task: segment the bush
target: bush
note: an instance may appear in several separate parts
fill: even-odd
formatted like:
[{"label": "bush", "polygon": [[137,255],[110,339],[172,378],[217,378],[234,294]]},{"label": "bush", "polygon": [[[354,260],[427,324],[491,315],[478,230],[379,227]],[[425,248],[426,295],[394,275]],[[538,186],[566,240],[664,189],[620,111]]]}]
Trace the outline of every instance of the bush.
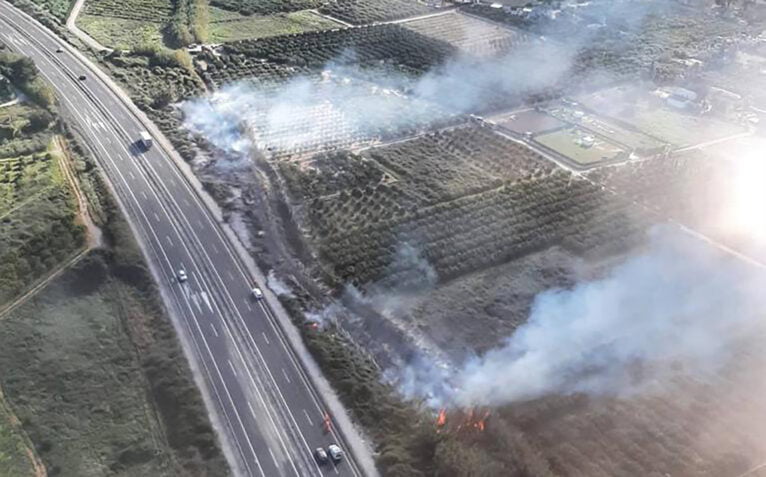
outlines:
[{"label": "bush", "polygon": [[8,78],[12,84],[22,91],[34,102],[44,108],[51,110],[55,105],[55,95],[50,87],[38,74],[37,67],[31,59],[0,49],[0,74]]}]

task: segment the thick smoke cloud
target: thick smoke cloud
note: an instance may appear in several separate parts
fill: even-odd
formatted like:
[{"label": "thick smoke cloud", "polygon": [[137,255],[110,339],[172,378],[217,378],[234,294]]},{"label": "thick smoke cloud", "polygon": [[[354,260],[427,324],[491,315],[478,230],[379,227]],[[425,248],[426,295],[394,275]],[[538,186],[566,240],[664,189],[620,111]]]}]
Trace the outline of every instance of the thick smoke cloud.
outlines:
[{"label": "thick smoke cloud", "polygon": [[737,341],[762,326],[766,309],[766,272],[719,252],[705,243],[681,233],[663,229],[654,231],[647,250],[617,266],[603,279],[577,284],[573,289],[554,289],[536,296],[528,321],[499,347],[466,362],[449,376],[437,372],[435,380],[432,364],[415,362],[400,375],[404,393],[428,398],[431,404],[497,405],[554,394],[587,393],[597,395],[624,395],[648,390],[680,370],[702,376],[719,368],[735,349]]},{"label": "thick smoke cloud", "polygon": [[243,101],[249,97],[248,90],[241,85],[233,85],[217,91],[208,98],[184,102],[181,106],[184,114],[184,119],[186,128],[205,137],[207,141],[224,151],[231,153],[245,153],[249,151],[251,145],[249,139],[243,133],[240,126]]}]

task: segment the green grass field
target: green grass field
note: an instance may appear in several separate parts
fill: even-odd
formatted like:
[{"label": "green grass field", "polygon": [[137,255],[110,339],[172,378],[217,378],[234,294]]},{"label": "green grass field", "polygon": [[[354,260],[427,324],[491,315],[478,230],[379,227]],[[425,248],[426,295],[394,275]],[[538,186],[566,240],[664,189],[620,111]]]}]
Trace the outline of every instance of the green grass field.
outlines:
[{"label": "green grass field", "polygon": [[49,475],[100,476],[115,473],[123,475],[171,475],[169,454],[151,404],[147,400],[147,390],[135,348],[121,321],[121,307],[135,299],[128,288],[110,277],[104,262],[95,254],[54,281],[42,292],[0,321],[0,381],[10,404],[45,462]]},{"label": "green grass field", "polygon": [[736,124],[728,123],[712,117],[703,117],[691,114],[687,114],[667,108],[647,108],[637,108],[633,117],[624,119],[634,124],[640,130],[678,146],[688,146],[723,138],[745,132],[745,128]]},{"label": "green grass field", "polygon": [[342,25],[327,19],[310,11],[302,11],[261,16],[262,15],[245,15],[211,6],[210,11],[210,38],[212,42],[219,43],[281,35],[298,33],[342,27]]},{"label": "green grass field", "polygon": [[609,138],[612,142],[630,149],[634,149],[651,150],[661,148],[665,143],[642,132],[625,127],[612,120],[593,114],[585,114],[580,117],[576,116],[577,109],[566,106],[557,106],[549,109],[547,113],[560,120],[579,125],[601,135]]},{"label": "green grass field", "polygon": [[115,49],[130,50],[140,46],[157,46],[165,44],[163,32],[171,18],[173,10],[173,2],[169,0],[86,0],[85,7],[77,20],[78,27],[87,33],[104,46]]},{"label": "green grass field", "polygon": [[600,138],[596,137],[595,141],[591,147],[585,147],[581,146],[576,143],[578,137],[586,136],[589,133],[578,128],[571,128],[537,136],[535,141],[554,150],[578,163],[582,165],[590,165],[602,161],[613,159],[619,154],[624,151],[614,144],[607,142]]},{"label": "green grass field", "polygon": [[163,44],[163,38],[162,29],[166,26],[162,23],[84,14],[80,14],[77,20],[77,26],[103,45],[115,49],[130,50],[140,46]]},{"label": "green grass field", "polygon": [[648,88],[640,86],[621,85],[574,97],[578,102],[602,116],[618,119],[655,138],[680,147],[698,144],[745,132],[744,127],[718,119],[709,115],[702,115],[673,108]]}]

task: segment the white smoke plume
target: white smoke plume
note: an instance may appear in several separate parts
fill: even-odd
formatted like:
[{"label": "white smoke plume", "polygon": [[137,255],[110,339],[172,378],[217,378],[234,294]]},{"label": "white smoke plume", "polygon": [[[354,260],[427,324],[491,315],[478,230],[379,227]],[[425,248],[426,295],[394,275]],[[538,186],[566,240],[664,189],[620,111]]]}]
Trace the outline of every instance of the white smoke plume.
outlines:
[{"label": "white smoke plume", "polygon": [[400,373],[403,393],[411,397],[425,397],[430,404],[497,405],[555,394],[627,395],[647,391],[680,370],[700,376],[716,371],[735,350],[738,340],[763,327],[766,310],[766,272],[717,251],[707,244],[679,232],[654,230],[647,250],[617,266],[603,279],[578,284],[573,289],[553,289],[536,296],[528,321],[499,347],[467,361],[451,375],[433,372],[433,365],[419,360]]},{"label": "white smoke plume", "polygon": [[205,97],[181,103],[186,129],[203,136],[219,149],[232,153],[244,153],[252,146],[264,152],[301,153],[320,145],[323,150],[356,146],[403,135],[448,122],[459,115],[478,112],[494,105],[499,101],[519,102],[525,93],[557,83],[568,69],[574,52],[568,48],[548,42],[532,42],[499,58],[477,59],[459,56],[417,79],[385,69],[375,71],[351,65],[328,64],[322,74],[315,77],[297,77],[278,87],[261,87],[248,83],[236,83],[222,88]]},{"label": "white smoke plume", "polygon": [[241,118],[241,98],[247,98],[247,92],[241,86],[235,85],[217,91],[210,97],[205,100],[195,100],[182,103],[181,108],[184,114],[185,127],[191,131],[204,136],[206,140],[220,149],[230,153],[247,153],[251,146],[249,139],[242,131],[240,122]]}]

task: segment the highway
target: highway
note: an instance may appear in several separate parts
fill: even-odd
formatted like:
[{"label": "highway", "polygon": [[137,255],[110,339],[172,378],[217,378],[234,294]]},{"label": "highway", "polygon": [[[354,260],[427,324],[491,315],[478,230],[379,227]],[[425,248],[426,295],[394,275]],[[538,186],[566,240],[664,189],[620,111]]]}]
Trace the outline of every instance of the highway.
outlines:
[{"label": "highway", "polygon": [[[249,476],[358,476],[364,474],[344,438],[355,438],[332,426],[328,434],[325,428],[326,402],[316,390],[267,301],[254,299],[250,291],[256,285],[227,235],[187,177],[156,138],[152,148],[145,150],[135,145],[142,131],[147,129],[119,95],[90,70],[84,59],[57,37],[4,1],[0,1],[0,42],[33,59],[45,78],[55,87],[64,119],[72,125],[97,160],[144,250],[193,367],[202,377],[206,400],[236,473]],[[313,456],[314,449],[336,442],[346,451],[346,458],[339,464],[318,465]],[[189,279],[182,283],[176,278],[179,270],[185,271]]]}]

